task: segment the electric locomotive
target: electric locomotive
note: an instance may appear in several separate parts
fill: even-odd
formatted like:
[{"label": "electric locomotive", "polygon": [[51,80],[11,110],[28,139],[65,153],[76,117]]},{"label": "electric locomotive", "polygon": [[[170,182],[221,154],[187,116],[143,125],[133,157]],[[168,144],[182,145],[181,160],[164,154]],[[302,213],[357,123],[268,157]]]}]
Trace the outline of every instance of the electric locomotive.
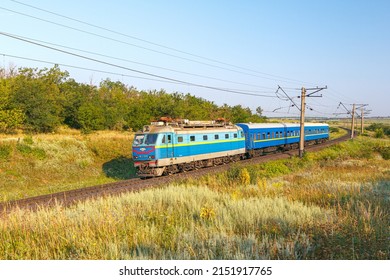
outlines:
[{"label": "electric locomotive", "polygon": [[132,151],[134,164],[137,170],[137,174],[142,178],[161,176],[205,167],[237,161],[243,158],[245,154],[245,138],[242,128],[226,122],[224,120],[210,121],[198,121],[161,119],[162,121],[154,122],[150,125],[144,126],[142,132],[136,134],[133,143]]}]

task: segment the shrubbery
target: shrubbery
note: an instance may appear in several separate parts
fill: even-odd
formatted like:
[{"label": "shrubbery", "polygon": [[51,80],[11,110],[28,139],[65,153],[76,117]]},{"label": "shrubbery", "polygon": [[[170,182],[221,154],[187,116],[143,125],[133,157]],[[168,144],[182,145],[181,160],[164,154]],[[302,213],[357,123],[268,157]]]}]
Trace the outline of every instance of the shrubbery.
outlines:
[{"label": "shrubbery", "polygon": [[374,123],[367,127],[367,130],[375,132],[375,137],[378,138],[383,138],[386,134],[386,136],[390,136],[390,125],[388,125],[381,123]]},{"label": "shrubbery", "polygon": [[43,69],[21,68],[8,76],[0,76],[0,132],[12,132],[18,129],[22,129],[34,132],[52,132],[62,125],[88,132],[96,130],[131,130],[136,131],[157,118],[164,116],[175,118],[181,118],[201,120],[210,120],[223,117],[233,122],[264,122],[266,118],[261,115],[262,111],[260,106],[254,115],[251,110],[240,105],[232,106],[225,105],[218,106],[212,102],[188,94],[176,93],[169,94],[163,90],[157,91],[141,91],[120,82],[114,82],[108,79],[102,81],[98,87],[77,82],[69,77],[69,73],[61,71],[57,66],[50,69]]}]

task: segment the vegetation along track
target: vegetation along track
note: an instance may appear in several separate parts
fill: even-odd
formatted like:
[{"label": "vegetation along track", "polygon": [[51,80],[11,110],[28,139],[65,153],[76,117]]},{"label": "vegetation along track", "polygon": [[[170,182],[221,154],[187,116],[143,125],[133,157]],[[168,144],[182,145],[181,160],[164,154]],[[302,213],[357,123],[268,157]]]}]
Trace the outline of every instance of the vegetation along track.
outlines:
[{"label": "vegetation along track", "polygon": [[[59,204],[67,206],[79,201],[109,195],[113,195],[125,192],[133,192],[170,183],[177,180],[202,176],[206,174],[220,172],[228,169],[231,165],[227,164],[213,167],[205,168],[185,173],[181,173],[173,175],[154,178],[143,180],[137,178],[106,184],[67,191],[44,195],[6,202],[0,204],[0,215],[11,211],[16,208],[36,210],[42,207],[48,207]],[[239,162],[240,165],[246,165],[291,157],[298,155],[298,150],[291,150],[283,153],[275,153],[253,158]],[[316,151],[349,139],[349,134],[345,135],[345,136],[316,145],[306,147],[306,151]]]}]

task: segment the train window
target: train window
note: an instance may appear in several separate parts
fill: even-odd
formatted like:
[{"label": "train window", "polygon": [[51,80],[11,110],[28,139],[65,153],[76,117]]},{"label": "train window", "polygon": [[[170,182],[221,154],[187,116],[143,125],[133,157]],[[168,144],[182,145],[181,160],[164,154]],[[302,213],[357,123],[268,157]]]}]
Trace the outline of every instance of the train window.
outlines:
[{"label": "train window", "polygon": [[171,137],[173,136],[169,135],[167,136],[168,142],[169,143],[173,142],[172,141],[172,138]]},{"label": "train window", "polygon": [[262,135],[262,139],[266,139],[266,134],[264,132]]},{"label": "train window", "polygon": [[269,131],[267,134],[267,139],[270,139],[270,135],[271,135]]},{"label": "train window", "polygon": [[195,136],[190,136],[190,141],[195,141]]},{"label": "train window", "polygon": [[134,145],[139,145],[143,144],[143,141],[145,136],[143,135],[136,135],[134,139]]},{"label": "train window", "polygon": [[166,136],[164,134],[161,142],[163,144],[165,144],[166,138]]},{"label": "train window", "polygon": [[225,134],[225,139],[229,139],[229,134]]},{"label": "train window", "polygon": [[208,140],[208,136],[207,135],[203,135],[203,140]]},{"label": "train window", "polygon": [[183,137],[181,136],[178,137],[178,141],[179,143],[183,142]]},{"label": "train window", "polygon": [[234,138],[237,138],[237,133],[234,133]]},{"label": "train window", "polygon": [[214,136],[215,140],[218,140],[219,139],[219,135],[217,134]]},{"label": "train window", "polygon": [[157,139],[158,134],[147,134],[145,138],[146,138],[144,142],[146,144],[155,144]]},{"label": "train window", "polygon": [[279,138],[279,132],[276,132],[276,133],[275,137],[278,138]]}]

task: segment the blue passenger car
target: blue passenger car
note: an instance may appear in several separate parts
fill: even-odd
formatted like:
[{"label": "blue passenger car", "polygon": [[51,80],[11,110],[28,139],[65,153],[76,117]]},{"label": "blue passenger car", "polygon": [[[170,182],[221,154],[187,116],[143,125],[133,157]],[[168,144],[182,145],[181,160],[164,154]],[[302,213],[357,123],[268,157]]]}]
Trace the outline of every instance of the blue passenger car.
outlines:
[{"label": "blue passenger car", "polygon": [[[300,125],[292,123],[240,123],[236,125],[243,129],[245,136],[245,145],[247,153],[248,154],[255,150],[266,149],[272,147],[288,147],[299,142],[300,134]],[[321,141],[329,138],[329,128],[327,124],[317,123],[305,123],[305,142],[310,141]]]}]

